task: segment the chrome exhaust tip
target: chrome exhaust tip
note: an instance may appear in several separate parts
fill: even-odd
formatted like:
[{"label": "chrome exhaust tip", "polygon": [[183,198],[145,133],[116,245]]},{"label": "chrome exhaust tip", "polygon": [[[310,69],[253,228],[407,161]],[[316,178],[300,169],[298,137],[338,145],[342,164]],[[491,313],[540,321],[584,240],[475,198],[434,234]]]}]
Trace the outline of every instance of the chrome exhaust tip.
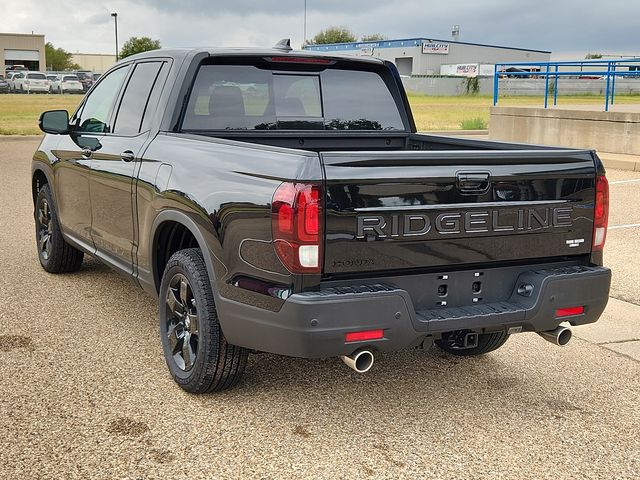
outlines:
[{"label": "chrome exhaust tip", "polygon": [[572,337],[572,330],[567,327],[560,326],[554,330],[549,331],[539,332],[538,333],[541,337],[557,346],[564,346],[569,343]]},{"label": "chrome exhaust tip", "polygon": [[345,364],[358,373],[365,373],[370,370],[374,362],[374,354],[369,350],[363,349],[359,350],[348,356],[342,356],[340,357]]}]

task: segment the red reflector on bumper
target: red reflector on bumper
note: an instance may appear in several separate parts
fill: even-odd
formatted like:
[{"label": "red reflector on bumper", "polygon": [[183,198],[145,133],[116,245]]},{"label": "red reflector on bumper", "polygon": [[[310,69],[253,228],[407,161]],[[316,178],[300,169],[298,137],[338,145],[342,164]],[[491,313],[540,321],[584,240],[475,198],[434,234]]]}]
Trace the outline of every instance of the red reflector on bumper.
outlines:
[{"label": "red reflector on bumper", "polygon": [[384,336],[384,329],[379,329],[377,330],[370,330],[366,331],[350,332],[345,334],[345,342],[354,342],[372,340],[382,339]]},{"label": "red reflector on bumper", "polygon": [[556,310],[556,317],[563,317],[581,314],[584,313],[584,306],[578,306],[576,307],[571,307],[559,309]]}]

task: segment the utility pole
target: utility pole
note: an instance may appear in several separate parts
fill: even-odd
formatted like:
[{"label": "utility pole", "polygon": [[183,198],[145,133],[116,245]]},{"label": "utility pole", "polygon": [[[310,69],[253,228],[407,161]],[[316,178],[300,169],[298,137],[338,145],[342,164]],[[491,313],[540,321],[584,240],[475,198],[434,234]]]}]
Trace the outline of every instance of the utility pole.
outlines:
[{"label": "utility pole", "polygon": [[111,16],[114,18],[115,34],[115,53],[116,61],[118,61],[118,53],[119,55],[118,48],[118,30],[117,19],[118,15],[116,12],[112,13],[111,12]]},{"label": "utility pole", "polygon": [[304,19],[303,38],[303,47],[306,42],[307,38],[307,0],[304,0]]}]

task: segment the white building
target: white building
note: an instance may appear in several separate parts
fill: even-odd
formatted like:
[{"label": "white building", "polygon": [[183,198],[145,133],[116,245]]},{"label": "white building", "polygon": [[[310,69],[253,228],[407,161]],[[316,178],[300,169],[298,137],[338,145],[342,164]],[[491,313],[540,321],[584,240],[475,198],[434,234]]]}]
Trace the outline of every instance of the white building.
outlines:
[{"label": "white building", "polygon": [[303,48],[308,50],[376,57],[391,61],[396,65],[401,75],[407,76],[428,75],[483,76],[493,75],[493,64],[505,62],[550,62],[551,52],[547,51],[489,45],[456,41],[425,38],[412,38],[410,39],[387,40],[375,42],[359,42],[318,45],[309,45]]}]

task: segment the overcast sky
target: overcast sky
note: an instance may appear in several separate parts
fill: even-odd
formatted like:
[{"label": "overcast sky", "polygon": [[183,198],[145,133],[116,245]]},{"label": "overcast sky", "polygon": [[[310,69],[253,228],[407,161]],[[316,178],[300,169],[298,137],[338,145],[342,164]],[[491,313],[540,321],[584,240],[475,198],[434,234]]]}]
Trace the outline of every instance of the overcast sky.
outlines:
[{"label": "overcast sky", "polygon": [[[426,37],[449,39],[452,24],[460,24],[462,41],[512,46],[554,51],[554,58],[582,57],[588,52],[630,54],[640,54],[638,23],[640,16],[640,2],[636,0],[608,0],[604,2],[592,0],[458,0],[437,1],[416,0],[307,0],[307,38],[329,25],[345,25],[357,34],[380,33],[390,38]],[[303,18],[304,0],[107,0],[103,1],[61,0],[20,0],[3,9],[0,21],[0,32],[41,33],[56,46],[73,52],[94,53],[110,53],[114,51],[113,19],[109,12],[118,12],[120,45],[130,36],[149,36],[160,41],[164,47],[194,46],[271,46],[280,38],[289,37],[297,48],[303,40]]]}]

